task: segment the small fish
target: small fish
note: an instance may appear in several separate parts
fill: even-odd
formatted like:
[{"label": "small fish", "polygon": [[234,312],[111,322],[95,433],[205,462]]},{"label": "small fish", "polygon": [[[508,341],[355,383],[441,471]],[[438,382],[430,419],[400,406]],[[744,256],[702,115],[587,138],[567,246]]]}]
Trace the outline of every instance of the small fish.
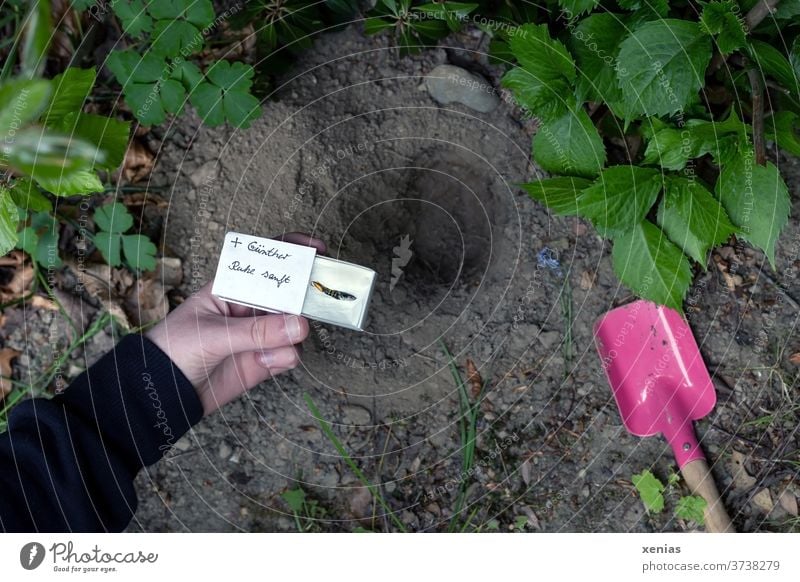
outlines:
[{"label": "small fish", "polygon": [[335,299],[340,300],[353,301],[357,299],[354,295],[341,291],[334,290],[327,287],[321,283],[316,281],[312,281],[310,285],[319,291]]}]

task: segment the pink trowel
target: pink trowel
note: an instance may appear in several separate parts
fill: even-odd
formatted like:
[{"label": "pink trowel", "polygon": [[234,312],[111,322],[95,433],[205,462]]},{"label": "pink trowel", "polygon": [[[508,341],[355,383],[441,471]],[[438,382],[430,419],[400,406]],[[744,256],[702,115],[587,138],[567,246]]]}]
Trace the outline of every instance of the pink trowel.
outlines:
[{"label": "pink trowel", "polygon": [[693,428],[693,420],[703,418],[712,410],[716,402],[715,390],[689,325],[677,311],[648,301],[639,300],[608,312],[599,319],[595,326],[595,337],[599,354],[625,426],[630,433],[644,437],[662,433],[671,445],[679,468],[691,492],[706,499],[705,524],[708,532],[734,532],[733,527],[723,505]]}]

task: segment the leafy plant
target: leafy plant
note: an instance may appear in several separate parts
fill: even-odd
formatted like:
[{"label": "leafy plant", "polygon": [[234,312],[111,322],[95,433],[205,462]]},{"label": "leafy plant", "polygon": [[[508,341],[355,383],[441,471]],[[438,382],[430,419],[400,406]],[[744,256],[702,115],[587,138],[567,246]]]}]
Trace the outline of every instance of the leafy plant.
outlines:
[{"label": "leafy plant", "polygon": [[327,511],[321,506],[317,500],[310,498],[300,486],[287,490],[281,494],[282,499],[286,502],[292,512],[298,532],[303,533],[315,531],[321,531],[318,522],[327,516]]},{"label": "leafy plant", "polygon": [[[62,197],[85,195],[105,190],[99,173],[113,170],[123,161],[129,138],[129,123],[83,111],[83,107],[95,83],[95,69],[70,68],[51,79],[41,78],[50,37],[50,3],[41,1],[34,4],[24,33],[20,30],[0,76],[0,242],[0,256],[17,246],[29,252],[39,264],[58,266],[58,219],[52,214],[53,206],[51,196]],[[15,54],[15,46],[21,47],[17,76],[13,78]]]},{"label": "leafy plant", "polygon": [[122,255],[126,265],[134,271],[143,270],[155,270],[157,247],[143,234],[126,234],[133,226],[134,220],[124,205],[118,202],[112,202],[97,209],[94,214],[94,221],[98,230],[93,237],[95,245],[110,266],[119,266],[123,264]]},{"label": "leafy plant", "polygon": [[[137,120],[144,125],[162,124],[167,115],[181,115],[187,101],[194,105],[204,122],[211,127],[227,122],[236,127],[247,128],[251,120],[260,115],[260,103],[250,92],[253,68],[243,63],[232,64],[225,60],[213,61],[204,74],[193,60],[206,48],[208,35],[235,10],[231,9],[218,17],[210,0],[117,0],[108,3],[126,38],[123,46],[131,47],[112,51],[107,60],[107,66],[121,86],[126,101]],[[87,10],[92,2],[78,2],[75,8]]]},{"label": "leafy plant", "polygon": [[528,23],[506,33],[507,52],[501,39],[499,52],[512,66],[501,79],[523,109],[540,120],[540,127],[532,142],[533,158],[544,170],[559,176],[523,185],[526,192],[558,214],[588,218],[601,235],[613,241],[612,262],[618,278],[640,296],[680,310],[693,276],[692,262],[705,270],[709,250],[735,235],[762,250],[774,268],[777,237],[789,219],[789,193],[776,164],[766,160],[765,139],[770,139],[790,153],[800,153],[798,116],[800,112],[800,42],[796,26],[780,31],[762,20],[766,13],[751,0],[715,0],[697,3],[698,11],[686,11],[686,2],[645,2],[617,0],[617,11],[593,1],[560,0],[548,23]]},{"label": "leafy plant", "polygon": [[[669,476],[666,485],[649,470],[645,469],[640,473],[632,476],[632,482],[638,493],[648,513],[659,514],[665,509],[665,494],[676,488],[680,480],[679,474],[672,472]],[[691,495],[687,496],[680,496],[675,504],[674,513],[676,517],[702,525],[704,524],[704,513],[707,503],[702,497]]]},{"label": "leafy plant", "polygon": [[367,16],[364,26],[365,34],[372,35],[385,31],[393,33],[398,44],[401,55],[419,52],[424,46],[434,44],[452,32],[460,30],[464,19],[472,12],[478,8],[480,4],[448,1],[436,2],[416,3],[411,0],[378,0],[374,9]]},{"label": "leafy plant", "polygon": [[633,475],[632,482],[638,492],[643,503],[648,513],[659,513],[663,511],[665,503],[663,493],[665,485],[648,470],[644,470],[639,474]]}]

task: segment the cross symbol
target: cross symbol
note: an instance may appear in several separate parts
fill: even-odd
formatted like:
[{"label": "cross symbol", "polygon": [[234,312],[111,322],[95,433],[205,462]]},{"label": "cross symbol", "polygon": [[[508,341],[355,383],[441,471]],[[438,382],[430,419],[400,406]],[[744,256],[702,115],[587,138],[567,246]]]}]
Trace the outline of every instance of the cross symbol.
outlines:
[{"label": "cross symbol", "polygon": [[233,243],[235,248],[238,247],[238,244],[242,244],[241,241],[240,242],[237,236],[236,239],[232,241],[232,245]]}]

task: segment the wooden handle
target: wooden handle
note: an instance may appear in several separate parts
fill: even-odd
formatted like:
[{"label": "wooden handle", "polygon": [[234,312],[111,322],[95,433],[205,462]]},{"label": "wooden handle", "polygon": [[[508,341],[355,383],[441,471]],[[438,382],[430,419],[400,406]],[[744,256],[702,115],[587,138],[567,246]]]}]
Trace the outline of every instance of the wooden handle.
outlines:
[{"label": "wooden handle", "polygon": [[704,459],[698,459],[689,462],[680,470],[688,486],[694,495],[700,496],[706,500],[707,504],[705,511],[705,527],[707,532],[714,533],[735,533],[735,530],[721,500],[712,475],[707,464]]}]

